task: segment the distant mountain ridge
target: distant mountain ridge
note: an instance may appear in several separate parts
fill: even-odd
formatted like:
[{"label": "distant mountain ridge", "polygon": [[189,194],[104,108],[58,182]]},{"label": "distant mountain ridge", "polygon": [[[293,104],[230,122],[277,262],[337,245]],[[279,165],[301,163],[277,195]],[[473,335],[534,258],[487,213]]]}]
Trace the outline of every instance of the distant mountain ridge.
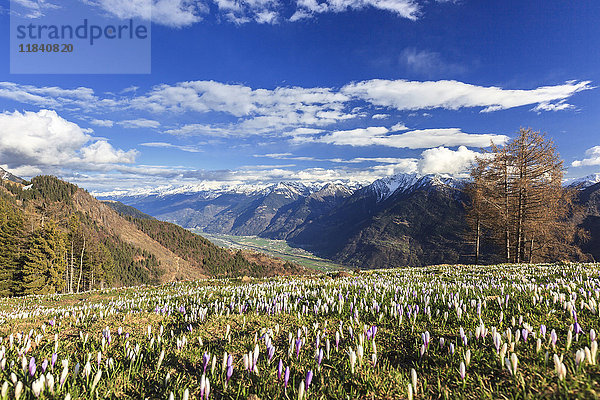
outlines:
[{"label": "distant mountain ridge", "polygon": [[[464,181],[444,175],[399,174],[377,180],[370,184],[359,188],[337,183],[329,183],[318,187],[292,182],[282,182],[257,190],[248,191],[232,190],[210,194],[205,192],[139,197],[120,197],[119,200],[161,220],[172,222],[187,228],[199,229],[208,233],[220,233],[238,235],[251,235],[274,239],[286,240],[293,245],[306,248],[328,258],[350,265],[357,265],[362,262],[374,267],[383,267],[395,265],[419,265],[431,261],[443,261],[444,257],[426,256],[413,237],[415,232],[408,233],[401,247],[409,246],[402,256],[396,251],[390,251],[387,241],[396,230],[374,222],[389,219],[394,221],[415,219],[412,215],[405,215],[405,210],[388,211],[400,201],[408,211],[419,202],[424,202],[425,211],[438,209],[445,200],[456,202]],[[455,218],[462,218],[461,203],[457,202],[449,219],[430,220],[437,228],[451,225]],[[454,261],[459,259],[454,250],[451,257]],[[386,257],[379,250],[387,246]],[[386,239],[378,238],[381,230]],[[456,235],[452,234],[453,240],[458,241]],[[423,234],[418,235],[421,239],[427,236]],[[407,255],[412,252],[420,255]]]},{"label": "distant mountain ridge", "polygon": [[[346,265],[373,268],[444,263],[470,262],[472,250],[464,240],[467,232],[465,204],[469,202],[463,191],[467,180],[445,175],[399,174],[379,179],[368,185],[360,187],[350,187],[341,183],[332,183],[317,187],[291,182],[282,182],[265,187],[246,190],[227,189],[213,192],[165,194],[142,197],[122,197],[121,200],[159,219],[169,221],[187,228],[195,228],[210,233],[221,233],[237,235],[253,235],[271,239],[286,240],[291,245],[307,249],[321,256]],[[600,173],[567,184],[582,189],[580,203],[593,210],[600,202],[593,193],[600,195],[600,185],[594,187],[594,180],[600,180]],[[600,217],[590,211],[584,225],[593,233],[597,231],[600,238]],[[581,244],[587,253],[600,258],[600,251],[589,245]],[[495,262],[494,255],[481,262]]]}]

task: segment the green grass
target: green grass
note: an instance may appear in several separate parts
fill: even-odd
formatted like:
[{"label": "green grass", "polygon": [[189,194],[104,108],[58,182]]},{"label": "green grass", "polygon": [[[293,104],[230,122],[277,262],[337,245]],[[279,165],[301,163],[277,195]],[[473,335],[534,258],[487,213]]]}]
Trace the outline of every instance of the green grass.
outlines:
[{"label": "green grass", "polygon": [[[315,374],[305,399],[407,399],[410,384],[416,399],[544,399],[599,398],[600,376],[598,361],[593,365],[594,333],[600,331],[598,303],[600,299],[600,265],[596,264],[555,265],[443,266],[372,271],[335,279],[328,275],[259,279],[244,284],[240,279],[195,281],[76,294],[0,299],[0,385],[6,382],[7,398],[13,398],[18,381],[24,387],[21,398],[36,399],[32,386],[40,385],[43,360],[50,360],[56,350],[57,361],[54,367],[48,366],[43,376],[56,382],[52,393],[47,384],[38,398],[51,399],[78,398],[159,399],[171,395],[180,400],[188,390],[190,398],[200,398],[202,375],[210,382],[211,399],[294,399],[298,398],[300,384],[310,370]],[[514,352],[519,367],[511,373],[497,352],[492,334],[496,331],[509,359]],[[229,382],[221,366],[224,352],[233,356],[233,373]],[[258,350],[257,369],[249,372],[244,366],[244,355]],[[287,389],[277,375],[278,361],[291,370]],[[567,371],[564,379],[558,377],[553,359],[555,353]],[[362,349],[364,357],[358,356],[353,373],[349,355]],[[577,365],[576,353],[587,348],[590,355]],[[59,386],[63,360],[68,360],[64,384]],[[575,319],[584,332],[573,332],[570,346],[567,337],[575,327]],[[35,356],[36,371],[31,377],[28,365]],[[464,381],[459,374],[461,362],[467,363]],[[320,366],[315,355],[320,349],[325,353]],[[274,348],[273,359],[268,361],[268,343]],[[100,369],[102,374],[95,388],[92,381]],[[430,334],[429,344],[424,348],[423,334]],[[203,355],[211,354],[205,372]],[[411,369],[416,372],[416,386],[412,386]],[[553,346],[550,334],[554,330],[558,338]],[[303,342],[296,355],[296,340]],[[377,329],[375,336],[368,338],[375,325]],[[544,336],[541,332],[541,325],[548,327]],[[335,346],[336,334],[340,337],[339,347]],[[158,366],[161,352],[165,355]]]},{"label": "green grass", "polygon": [[254,236],[238,236],[222,234],[210,234],[191,230],[205,237],[216,245],[229,248],[249,250],[260,252],[292,262],[296,263],[310,269],[323,272],[341,270],[347,268],[330,260],[318,257],[306,250],[289,246],[287,242],[283,240],[274,240],[262,238]]}]

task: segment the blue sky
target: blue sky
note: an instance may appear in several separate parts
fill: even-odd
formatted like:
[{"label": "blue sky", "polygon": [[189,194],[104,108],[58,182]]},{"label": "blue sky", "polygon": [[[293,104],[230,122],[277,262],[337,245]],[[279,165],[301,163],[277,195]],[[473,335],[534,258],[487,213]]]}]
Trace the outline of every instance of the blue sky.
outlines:
[{"label": "blue sky", "polygon": [[[9,1],[0,0],[0,50],[5,56],[0,64],[0,166],[23,176],[50,172],[96,192],[149,190],[161,186],[213,187],[295,180],[314,183],[332,181],[365,183],[398,172],[463,174],[471,161],[492,140],[499,145],[523,126],[546,132],[556,143],[570,178],[600,172],[600,97],[599,4],[594,1],[490,1],[344,0],[281,2],[277,0],[153,0],[151,74],[9,74]],[[88,12],[123,18],[149,18],[135,5],[148,0],[72,0],[85,2]],[[14,9],[39,20],[60,10],[58,1],[13,0]]]}]

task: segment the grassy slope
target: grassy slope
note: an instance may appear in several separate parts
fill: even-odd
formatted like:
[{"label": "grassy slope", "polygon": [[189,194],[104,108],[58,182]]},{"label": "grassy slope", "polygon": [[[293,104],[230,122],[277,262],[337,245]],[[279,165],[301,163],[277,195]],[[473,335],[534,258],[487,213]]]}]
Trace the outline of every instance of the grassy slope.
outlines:
[{"label": "grassy slope", "polygon": [[[445,266],[376,271],[335,279],[326,276],[259,280],[243,284],[237,280],[203,281],[73,295],[0,300],[0,337],[33,330],[37,343],[27,356],[35,356],[38,362],[54,353],[54,334],[59,335],[58,360],[69,359],[70,371],[76,363],[84,364],[89,353],[92,359],[90,378],[68,376],[64,387],[56,392],[61,400],[68,390],[74,398],[91,398],[90,381],[96,372],[96,353],[102,351],[102,378],[96,388],[99,398],[166,398],[171,391],[180,400],[186,387],[194,398],[199,398],[204,353],[217,356],[214,373],[209,363],[205,373],[211,384],[211,398],[246,399],[255,394],[262,399],[297,398],[298,387],[310,369],[315,373],[307,399],[406,399],[411,369],[416,370],[416,398],[437,399],[461,398],[470,399],[597,398],[600,394],[600,366],[584,362],[577,367],[574,352],[590,345],[590,329],[600,330],[597,301],[600,288],[600,265],[574,265],[465,267]],[[513,376],[499,359],[489,331],[483,339],[475,337],[482,322],[487,329],[502,332],[501,339],[518,357],[518,370]],[[377,364],[371,365],[372,341],[364,341],[364,360],[351,373],[348,352],[358,350],[358,336],[371,326],[378,326],[376,337]],[[572,313],[564,311],[571,293],[578,293],[576,310],[583,332],[567,347],[567,335],[573,324]],[[11,371],[28,384],[33,380],[22,371],[16,348],[8,348],[7,360],[18,360],[14,367],[0,370],[0,381],[9,380]],[[258,374],[244,371],[242,357],[257,344],[259,349]],[[324,351],[326,338],[332,340],[331,351],[319,367],[315,359],[315,342],[318,335]],[[223,353],[233,354],[233,375],[228,384],[220,367]],[[286,391],[276,375],[279,358],[292,370]],[[557,379],[552,358],[555,353],[562,357],[568,374],[564,380]],[[263,333],[270,329],[275,352],[274,362],[268,363]],[[262,306],[282,302],[285,296],[293,307],[273,313]],[[112,331],[112,344],[102,350],[101,331],[107,327]],[[459,374],[459,366],[469,350],[471,356],[464,381]],[[429,332],[432,338],[424,354],[420,355],[423,332]],[[539,352],[535,350],[542,323],[548,328]],[[142,356],[132,361],[125,348],[133,349],[139,343]],[[528,340],[516,340],[515,332],[530,327]],[[339,349],[333,344],[336,331],[342,326]],[[296,334],[305,341],[295,356]],[[548,338],[554,329],[558,339],[554,347]],[[161,348],[166,352],[161,367],[157,367]],[[127,339],[116,332],[118,326],[131,336]],[[315,314],[314,305],[331,305]],[[34,398],[27,384],[24,398]],[[467,338],[466,346],[459,335],[461,327]],[[408,313],[409,307],[419,306],[419,313]],[[169,313],[156,312],[156,307],[168,309]],[[235,304],[247,306],[241,314]],[[402,306],[402,315],[391,312]],[[114,367],[104,365],[112,357]],[[293,337],[289,352],[288,332]],[[228,314],[230,304],[238,311]],[[184,337],[187,343],[178,349]],[[424,312],[430,306],[431,316]],[[481,302],[481,318],[477,314]],[[9,397],[13,389],[9,382]]]}]

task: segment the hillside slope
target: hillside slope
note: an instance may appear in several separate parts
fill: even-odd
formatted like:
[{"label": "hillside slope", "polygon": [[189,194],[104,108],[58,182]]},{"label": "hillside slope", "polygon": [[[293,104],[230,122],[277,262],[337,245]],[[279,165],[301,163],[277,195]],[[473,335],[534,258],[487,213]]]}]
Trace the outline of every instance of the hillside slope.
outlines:
[{"label": "hillside slope", "polygon": [[[139,211],[125,207],[118,209],[136,216],[121,214],[76,186],[50,176],[40,176],[25,185],[9,180],[0,179],[0,242],[9,244],[10,250],[4,250],[4,261],[0,262],[0,275],[7,277],[8,285],[3,295],[61,291],[77,291],[100,287],[176,281],[210,277],[228,277],[248,275],[258,277],[303,272],[302,268],[281,260],[230,251],[216,246],[205,239],[172,224],[145,217]],[[27,287],[19,283],[26,275],[32,283]],[[35,271],[35,265],[46,265],[46,270]]]}]

